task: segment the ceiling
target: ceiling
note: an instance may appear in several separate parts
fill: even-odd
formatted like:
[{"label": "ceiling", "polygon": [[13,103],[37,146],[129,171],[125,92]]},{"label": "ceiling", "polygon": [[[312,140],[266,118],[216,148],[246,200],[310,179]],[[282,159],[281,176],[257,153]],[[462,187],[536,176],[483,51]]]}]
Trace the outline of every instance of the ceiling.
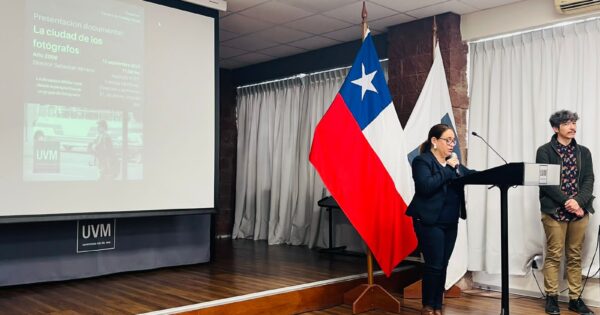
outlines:
[{"label": "ceiling", "polygon": [[[220,67],[230,69],[237,68],[355,40],[361,38],[361,20],[362,0],[227,0],[227,12],[220,12]],[[452,12],[462,15],[520,1],[523,0],[367,0],[368,22],[372,34],[386,33],[387,27],[447,12]]]}]

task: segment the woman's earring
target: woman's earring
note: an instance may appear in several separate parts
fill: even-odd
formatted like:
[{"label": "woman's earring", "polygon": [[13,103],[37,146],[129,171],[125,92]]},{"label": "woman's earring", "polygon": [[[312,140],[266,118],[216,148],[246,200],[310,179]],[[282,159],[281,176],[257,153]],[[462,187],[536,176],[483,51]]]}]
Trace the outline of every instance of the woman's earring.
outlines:
[{"label": "woman's earring", "polygon": [[437,150],[437,146],[435,143],[433,146],[434,151],[435,150]]}]

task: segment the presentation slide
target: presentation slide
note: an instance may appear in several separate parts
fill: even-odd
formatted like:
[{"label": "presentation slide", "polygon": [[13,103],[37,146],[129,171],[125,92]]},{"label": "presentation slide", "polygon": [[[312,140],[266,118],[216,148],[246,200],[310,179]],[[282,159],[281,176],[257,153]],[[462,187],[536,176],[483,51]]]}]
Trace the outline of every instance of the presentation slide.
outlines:
[{"label": "presentation slide", "polygon": [[26,62],[23,155],[23,173],[25,181],[131,180],[143,180],[143,128],[144,12],[142,7],[111,1],[78,2],[68,1],[57,2],[45,0],[31,0],[27,2],[26,18],[26,29],[30,29],[26,54],[32,58]]},{"label": "presentation slide", "polygon": [[0,32],[5,44],[0,64],[5,75],[0,78],[0,129],[0,145],[3,158],[0,164],[0,188],[4,193],[0,203],[0,216],[28,216],[158,210],[214,209],[215,157],[215,18],[140,0],[17,0],[1,2],[0,7]]}]

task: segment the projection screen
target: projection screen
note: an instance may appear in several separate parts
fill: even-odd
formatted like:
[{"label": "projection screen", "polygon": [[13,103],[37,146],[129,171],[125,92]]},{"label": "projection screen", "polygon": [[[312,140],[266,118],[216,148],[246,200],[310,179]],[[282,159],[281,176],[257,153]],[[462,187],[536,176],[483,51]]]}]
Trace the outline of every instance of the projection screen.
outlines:
[{"label": "projection screen", "polygon": [[215,208],[217,99],[216,94],[217,68],[216,64],[217,12],[178,1],[104,0],[12,0],[0,2],[0,31],[2,42],[0,89],[0,145],[2,157],[0,161],[0,221],[10,218],[23,220],[109,214],[128,215],[153,215],[157,211],[211,211]]}]

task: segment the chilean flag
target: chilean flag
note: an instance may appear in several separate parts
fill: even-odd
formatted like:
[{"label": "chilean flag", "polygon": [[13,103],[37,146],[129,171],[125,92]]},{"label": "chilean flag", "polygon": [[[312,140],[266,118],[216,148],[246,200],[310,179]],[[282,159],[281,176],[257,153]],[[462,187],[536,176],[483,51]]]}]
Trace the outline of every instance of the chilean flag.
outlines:
[{"label": "chilean flag", "polygon": [[389,277],[394,267],[416,248],[417,242],[413,229],[411,218],[405,215],[408,202],[402,196],[412,196],[414,188],[404,140],[404,134],[395,110],[371,36],[368,32],[359,52],[339,92],[316,128],[310,154],[310,159],[328,189],[355,228],[366,243],[385,274]]}]

